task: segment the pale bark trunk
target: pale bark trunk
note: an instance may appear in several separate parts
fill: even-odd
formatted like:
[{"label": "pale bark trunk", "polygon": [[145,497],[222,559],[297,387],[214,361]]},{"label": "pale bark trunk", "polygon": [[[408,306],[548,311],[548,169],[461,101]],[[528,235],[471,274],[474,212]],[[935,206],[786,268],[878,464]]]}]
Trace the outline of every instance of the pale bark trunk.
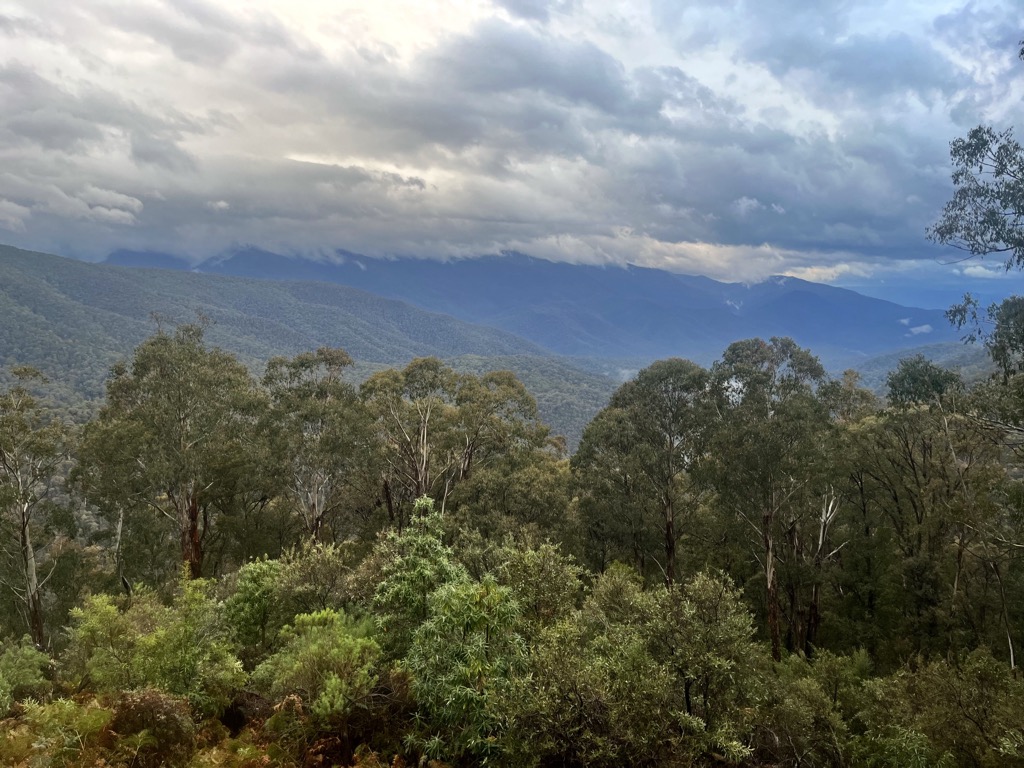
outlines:
[{"label": "pale bark trunk", "polygon": [[21,547],[26,586],[25,602],[30,633],[38,648],[44,648],[46,643],[43,609],[38,579],[36,557],[31,538],[30,525],[30,512],[26,505],[22,505],[21,511]]}]

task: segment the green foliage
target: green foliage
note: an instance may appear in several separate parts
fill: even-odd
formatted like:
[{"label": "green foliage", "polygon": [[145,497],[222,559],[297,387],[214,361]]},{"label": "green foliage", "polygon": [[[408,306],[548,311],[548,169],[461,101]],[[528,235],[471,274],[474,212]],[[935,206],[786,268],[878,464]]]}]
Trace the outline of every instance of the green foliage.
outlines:
[{"label": "green foliage", "polygon": [[126,609],[120,610],[109,596],[99,595],[88,598],[83,607],[72,612],[71,643],[65,662],[71,673],[88,681],[99,691],[131,690],[149,687],[185,697],[198,712],[216,714],[229,704],[234,692],[245,682],[241,664],[232,654],[228,631],[223,622],[220,608],[212,598],[212,584],[206,581],[183,578],[172,606],[163,606],[151,592],[139,591]]},{"label": "green foliage", "polygon": [[304,542],[301,546],[288,550],[281,559],[283,565],[275,589],[275,596],[281,607],[282,612],[289,618],[299,613],[310,613],[326,609],[339,609],[348,606],[365,596],[357,591],[360,586],[372,590],[375,585],[358,584],[354,577],[355,567],[358,562],[359,549],[350,542],[331,544]]},{"label": "green foliage", "polygon": [[489,539],[499,541],[506,535],[544,534],[563,539],[571,535],[572,522],[566,514],[571,502],[569,465],[556,444],[515,450],[495,457],[474,467],[472,473],[464,477],[452,492],[449,506],[459,527],[478,529]]},{"label": "green foliage", "polygon": [[244,564],[235,575],[233,592],[224,602],[224,616],[234,640],[240,649],[240,656],[250,669],[275,646],[277,633],[291,617],[284,615],[279,597],[279,583],[285,567],[281,561],[261,559]]},{"label": "green foliage", "polygon": [[429,597],[429,618],[416,630],[405,664],[413,676],[413,691],[420,708],[423,731],[416,735],[415,742],[429,758],[475,764],[488,764],[501,754],[501,723],[494,711],[495,693],[523,663],[525,646],[517,631],[519,609],[508,588],[499,586],[491,577],[479,582],[461,580],[440,585]]},{"label": "green foliage", "polygon": [[163,525],[169,523],[167,535],[174,543],[180,562],[188,563],[193,579],[202,576],[206,544],[219,517],[234,514],[251,504],[260,505],[266,496],[260,464],[261,454],[254,439],[254,417],[261,405],[251,376],[245,367],[229,353],[206,347],[202,325],[188,325],[179,327],[173,335],[159,332],[137,347],[129,364],[116,365],[107,384],[107,401],[98,418],[85,427],[79,461],[79,483],[86,497],[109,515],[113,527],[126,517],[136,520],[144,515]]},{"label": "green foliage", "polygon": [[394,659],[403,657],[411,646],[413,635],[429,615],[429,599],[432,592],[443,584],[468,580],[468,574],[456,560],[452,551],[443,541],[443,522],[441,517],[432,511],[432,502],[427,498],[418,502],[419,513],[402,533],[390,532],[382,538],[377,547],[374,558],[379,566],[376,590],[373,597],[373,606],[381,643],[388,657]]},{"label": "green foliage", "polygon": [[[747,724],[742,715],[757,701],[763,681],[764,656],[762,648],[754,642],[751,616],[732,583],[725,576],[701,573],[681,585],[655,593],[655,616],[649,626],[655,658],[671,670],[683,693],[683,705],[691,724],[691,737],[698,752],[720,750],[732,754],[744,754],[742,740]],[[700,730],[694,733],[693,724],[699,724]]]},{"label": "green foliage", "polygon": [[754,730],[753,746],[760,759],[773,765],[788,766],[813,765],[842,765],[848,763],[845,752],[849,721],[844,719],[840,701],[856,695],[861,681],[851,675],[850,660],[837,657],[821,657],[812,664],[797,656],[791,656],[776,666],[775,674],[759,703]]},{"label": "green foliage", "polygon": [[970,131],[967,137],[955,139],[951,144],[950,151],[953,168],[952,180],[955,188],[954,195],[946,204],[941,217],[929,230],[929,238],[938,243],[954,246],[973,255],[1006,254],[1006,268],[1024,266],[1024,149],[1013,137],[1012,128],[999,132],[988,126],[978,126]]},{"label": "green foliage", "polygon": [[859,715],[867,730],[855,743],[854,759],[861,764],[891,766],[911,764],[993,766],[1024,765],[1024,757],[1014,754],[1014,744],[1019,742],[1022,731],[1020,714],[1024,709],[1024,684],[984,649],[979,649],[954,663],[944,661],[916,662],[889,678],[867,682],[867,704]]},{"label": "green foliage", "polygon": [[12,591],[34,642],[45,648],[48,639],[44,606],[45,586],[49,577],[42,572],[45,565],[52,574],[60,547],[57,527],[52,524],[57,508],[54,499],[62,481],[63,465],[71,440],[70,430],[29,391],[32,384],[43,379],[34,369],[16,368],[13,372],[17,383],[0,392],[0,537],[12,544],[0,549],[0,575],[6,588]]},{"label": "green foliage", "polygon": [[546,543],[533,547],[515,546],[508,542],[499,550],[500,563],[496,569],[496,579],[508,588],[519,606],[523,626],[521,630],[524,634],[531,633],[544,626],[555,623],[573,612],[579,606],[583,592],[583,571],[571,556],[563,554],[558,546]]},{"label": "green foliage", "polygon": [[776,675],[760,704],[757,716],[754,744],[758,757],[770,765],[790,766],[809,765],[845,765],[844,749],[847,732],[846,724],[826,692],[810,672],[808,663],[798,656],[789,656],[776,666]]},{"label": "green foliage", "polygon": [[279,699],[289,695],[299,695],[320,728],[339,727],[357,710],[369,709],[371,695],[377,682],[375,669],[380,659],[380,650],[376,642],[366,636],[369,629],[368,622],[354,622],[342,613],[325,610],[315,613],[296,616],[294,623],[282,631],[283,644],[281,650],[262,663],[253,673],[253,682],[261,690]]},{"label": "green foliage", "polygon": [[612,766],[631,765],[653,765],[670,754],[685,725],[673,705],[677,695],[671,673],[652,657],[644,631],[636,626],[616,625],[595,633],[578,614],[544,628],[531,646],[526,673],[513,677],[499,707],[503,718],[508,724],[504,745],[512,764]]},{"label": "green foliage", "polygon": [[301,521],[306,534],[315,541],[341,540],[351,532],[351,526],[342,515],[347,501],[345,492],[370,442],[369,417],[353,386],[343,379],[343,370],[353,362],[343,350],[323,347],[314,352],[304,353],[290,359],[278,357],[269,360],[263,382],[271,401],[263,427],[274,456],[273,463],[281,472],[280,485],[286,505]]},{"label": "green foliage", "polygon": [[[201,329],[189,326],[148,339],[113,376],[106,409],[88,426],[75,477],[91,505],[61,495],[66,432],[13,387],[0,408],[0,439],[55,433],[36,455],[61,459],[37,487],[55,500],[34,507],[29,549],[10,531],[12,559],[1,578],[17,590],[20,553],[36,553],[45,629],[87,587],[112,592],[123,569],[136,588],[90,596],[74,612],[56,690],[78,689],[75,700],[49,701],[48,660],[27,641],[0,647],[0,708],[11,715],[0,730],[0,764],[156,765],[379,764],[383,755],[467,765],[1011,765],[1024,764],[1024,692],[1010,667],[1024,629],[1024,530],[1019,435],[1024,419],[1024,380],[1012,370],[1020,353],[1018,307],[1008,305],[1000,340],[1013,374],[963,392],[954,377],[922,359],[909,360],[891,376],[891,406],[882,409],[850,377],[829,382],[814,357],[785,338],[733,344],[710,372],[679,359],[655,363],[622,388],[591,425],[571,465],[540,423],[530,395],[511,373],[459,373],[435,358],[373,376],[356,398],[345,352],[327,349],[276,360],[259,386],[234,357],[206,347]],[[179,559],[222,575],[218,605],[210,581],[170,578]],[[0,481],[6,521],[25,499]],[[228,708],[223,721],[195,727],[189,714],[214,715]],[[239,653],[259,692],[238,693],[245,680]],[[31,608],[16,590],[9,614]],[[372,435],[360,414],[366,407],[375,419]]]},{"label": "green foliage", "polygon": [[35,648],[30,638],[26,636],[19,642],[10,642],[0,645],[0,703],[0,718],[7,713],[13,703],[28,697],[39,699],[45,696],[51,686],[47,676],[50,665],[50,657]]},{"label": "green foliage", "polygon": [[962,390],[963,385],[958,373],[941,367],[930,361],[922,355],[918,355],[900,360],[896,369],[889,374],[886,381],[888,388],[888,399],[891,404],[902,406],[917,404],[934,404],[940,402],[944,396]]}]

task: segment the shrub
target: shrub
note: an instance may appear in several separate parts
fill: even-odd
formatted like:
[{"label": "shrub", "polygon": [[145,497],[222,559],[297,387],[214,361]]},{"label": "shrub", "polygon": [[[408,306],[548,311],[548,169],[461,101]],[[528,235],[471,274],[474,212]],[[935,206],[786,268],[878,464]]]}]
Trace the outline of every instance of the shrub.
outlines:
[{"label": "shrub", "polygon": [[472,758],[475,764],[486,760],[500,750],[498,735],[500,724],[493,711],[495,693],[525,661],[525,646],[517,630],[519,609],[508,588],[497,585],[493,579],[487,577],[481,582],[461,581],[444,584],[431,594],[429,600],[429,617],[415,633],[405,665],[413,676],[413,691],[420,706],[424,729],[415,741],[430,758]]},{"label": "shrub", "polygon": [[154,768],[184,764],[196,749],[196,728],[191,718],[187,699],[150,689],[121,693],[112,704],[114,714],[109,725],[119,738],[119,750],[128,757],[128,763],[137,768]]},{"label": "shrub", "polygon": [[0,703],[0,717],[4,716],[9,710],[12,703],[30,696],[37,698],[43,697],[50,689],[51,685],[45,674],[51,661],[47,655],[36,649],[27,635],[19,643],[11,643],[0,646]]},{"label": "shrub", "polygon": [[204,715],[217,715],[231,701],[232,695],[246,680],[241,664],[231,653],[228,631],[222,621],[220,609],[211,596],[212,584],[208,581],[183,578],[172,606],[163,606],[151,592],[138,591],[127,609],[120,610],[107,595],[89,597],[83,607],[72,612],[71,644],[65,658],[67,669],[92,685],[99,691],[131,690],[148,687],[188,698],[191,706]]},{"label": "shrub", "polygon": [[113,713],[94,701],[79,703],[70,699],[58,699],[44,704],[26,700],[22,720],[9,728],[0,743],[0,764],[9,765],[69,766],[74,765],[102,765],[111,739],[107,728]]}]

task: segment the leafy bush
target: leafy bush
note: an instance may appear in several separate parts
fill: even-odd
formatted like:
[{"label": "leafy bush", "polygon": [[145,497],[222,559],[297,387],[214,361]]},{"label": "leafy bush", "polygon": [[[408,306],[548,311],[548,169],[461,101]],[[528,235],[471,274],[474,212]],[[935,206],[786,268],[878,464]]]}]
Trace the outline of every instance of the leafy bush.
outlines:
[{"label": "leafy bush", "polygon": [[313,613],[320,610],[348,608],[356,599],[353,575],[357,554],[356,547],[348,542],[336,544],[331,543],[305,542],[301,547],[287,551],[281,560],[282,568],[275,589],[275,595],[286,623],[299,613]]},{"label": "leafy bush", "polygon": [[827,765],[844,765],[844,749],[847,733],[847,727],[831,695],[812,674],[812,667],[805,659],[792,655],[776,666],[776,675],[768,686],[758,708],[754,739],[755,752],[767,764],[782,766]]},{"label": "leafy bush", "polygon": [[530,548],[517,547],[508,542],[500,550],[501,562],[497,569],[496,576],[499,582],[510,588],[531,631],[556,622],[576,610],[582,598],[583,588],[582,581],[583,569],[576,564],[573,558],[562,553],[558,546],[546,543]]},{"label": "leafy bush", "polygon": [[26,635],[20,642],[3,644],[0,654],[0,718],[7,713],[12,703],[29,696],[37,698],[44,696],[49,690],[51,686],[45,674],[51,661],[47,655],[35,649],[30,638]]},{"label": "leafy bush", "polygon": [[522,664],[525,658],[525,646],[517,631],[519,610],[508,588],[499,586],[492,578],[486,577],[482,582],[460,581],[442,585],[429,596],[429,617],[416,632],[405,664],[413,676],[413,691],[419,704],[424,730],[414,740],[430,758],[471,759],[477,765],[500,751],[499,738],[500,724],[493,711],[494,694]]},{"label": "leafy bush", "polygon": [[284,564],[277,560],[260,559],[242,565],[234,578],[233,592],[224,602],[225,619],[247,668],[252,668],[276,646],[277,633],[291,617],[286,616],[278,594],[281,575],[284,570]]},{"label": "leafy bush", "polygon": [[1015,753],[1014,744],[1020,739],[1022,730],[1020,713],[1024,711],[1024,682],[1014,677],[1008,667],[994,659],[987,649],[980,649],[953,663],[943,660],[928,662],[916,661],[891,677],[866,683],[867,703],[860,716],[866,732],[854,742],[854,759],[861,764],[880,766],[940,764],[981,766],[1024,765],[1024,758]]},{"label": "leafy bush", "polygon": [[342,613],[330,610],[296,616],[295,623],[281,631],[285,641],[282,649],[257,667],[251,678],[258,689],[278,699],[291,695],[299,696],[313,717],[325,727],[342,723],[358,708],[366,708],[377,680],[375,669],[380,657],[379,645],[367,636],[368,624],[354,622]]},{"label": "leafy bush", "polygon": [[183,578],[173,604],[163,607],[152,593],[139,591],[126,609],[120,610],[109,596],[98,595],[88,598],[83,607],[72,612],[71,644],[66,659],[67,669],[88,681],[99,691],[131,690],[148,687],[187,697],[193,708],[206,715],[218,714],[231,701],[232,693],[244,684],[245,676],[240,662],[231,654],[228,631],[223,623],[220,609],[211,596],[212,584],[208,581]]},{"label": "leafy bush", "polygon": [[760,693],[766,660],[763,650],[753,639],[754,630],[750,613],[730,580],[721,574],[699,573],[683,584],[653,592],[656,603],[654,615],[648,622],[654,656],[672,672],[683,697],[677,704],[688,717],[688,748],[694,755],[715,751],[739,758],[749,753],[743,741],[749,727],[748,716]]},{"label": "leafy bush", "polygon": [[675,692],[671,674],[651,656],[646,636],[634,626],[616,625],[595,635],[578,614],[542,630],[531,648],[525,672],[513,676],[508,687],[499,698],[497,707],[505,727],[503,746],[512,765],[562,765],[616,768],[625,765],[652,765],[664,761],[683,730],[673,706]]},{"label": "leafy bush", "polygon": [[372,557],[379,565],[377,586],[373,599],[379,636],[387,658],[396,659],[404,657],[411,646],[413,635],[428,616],[428,603],[430,595],[444,583],[468,580],[468,574],[456,560],[452,551],[443,541],[443,522],[439,515],[431,511],[432,507],[429,499],[421,499],[416,504],[422,515],[414,518],[402,533],[390,532],[381,539]]}]

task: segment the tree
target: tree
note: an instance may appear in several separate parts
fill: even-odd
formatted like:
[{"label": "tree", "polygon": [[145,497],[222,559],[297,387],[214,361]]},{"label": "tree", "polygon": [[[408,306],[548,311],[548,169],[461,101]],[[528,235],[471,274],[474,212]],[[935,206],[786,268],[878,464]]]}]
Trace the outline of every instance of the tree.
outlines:
[{"label": "tree", "polygon": [[80,456],[80,482],[87,498],[117,519],[115,530],[147,510],[172,524],[182,561],[186,563],[193,578],[203,573],[205,545],[219,515],[230,512],[244,490],[256,504],[265,503],[266,496],[260,488],[253,492],[260,474],[253,465],[253,438],[257,394],[249,371],[233,355],[205,346],[201,325],[182,325],[172,335],[161,331],[138,346],[130,363],[116,365],[107,384],[107,400],[98,417],[85,428]]},{"label": "tree", "polygon": [[951,143],[951,158],[954,167],[952,179],[956,188],[952,199],[946,203],[941,218],[928,231],[928,238],[935,242],[955,247],[976,256],[1001,253],[1006,256],[1006,267],[1024,267],[1024,149],[1013,137],[1012,128],[999,132],[988,126],[977,126],[964,138],[958,138]]},{"label": "tree", "polygon": [[[343,491],[352,474],[359,455],[369,439],[369,420],[354,387],[342,379],[343,371],[353,361],[343,350],[326,347],[291,358],[275,358],[269,361],[263,382],[271,399],[267,427],[269,440],[274,446],[275,462],[285,476],[282,483],[285,497],[300,519],[312,541],[322,541],[325,526],[331,527],[346,501]],[[343,537],[345,531],[333,530],[333,538]]]},{"label": "tree", "polygon": [[[952,180],[956,188],[952,199],[946,203],[941,217],[927,232],[929,239],[967,251],[970,255],[1006,254],[1006,268],[1024,267],[1024,149],[1013,137],[1012,128],[998,132],[990,126],[978,126],[970,131],[966,138],[957,138],[949,145],[953,168]],[[1024,60],[1024,40],[1018,57]]]},{"label": "tree", "polygon": [[[719,498],[754,534],[757,557],[764,579],[765,609],[773,657],[781,659],[779,564],[788,549],[791,556],[799,557],[806,538],[801,528],[809,510],[818,511],[817,502],[828,483],[820,466],[829,455],[824,443],[830,422],[827,402],[816,395],[817,387],[825,382],[825,372],[818,359],[787,338],[772,338],[768,343],[758,338],[732,343],[711,370],[718,389],[722,418],[713,442],[715,488]],[[790,584],[790,647],[808,650],[814,641],[816,607],[800,605],[797,584]]]},{"label": "tree", "polygon": [[[627,491],[631,505],[637,504],[640,520],[654,519],[660,534],[664,581],[671,586],[677,579],[677,545],[684,533],[681,526],[682,517],[695,506],[697,494],[692,473],[704,456],[711,411],[711,404],[708,371],[689,361],[676,358],[654,363],[621,387],[612,397],[609,408],[613,413],[595,418],[595,425],[586,429],[575,465],[576,472],[586,491],[588,485],[597,484],[605,491],[615,489]],[[604,427],[605,421],[624,422],[625,429]]]},{"label": "tree", "polygon": [[400,530],[404,527],[409,507],[415,499],[435,494],[451,468],[450,459],[439,442],[453,416],[457,375],[436,358],[420,358],[413,361],[402,371],[388,370],[374,375],[363,384],[360,393],[374,418],[385,467],[382,478],[383,492],[389,521]]},{"label": "tree", "polygon": [[42,590],[53,571],[52,567],[46,576],[39,576],[42,544],[37,538],[55,491],[61,481],[61,466],[66,457],[69,439],[69,429],[48,412],[29,390],[29,385],[43,381],[41,374],[30,368],[18,368],[13,371],[17,383],[0,394],[0,524],[6,536],[8,530],[17,552],[8,550],[19,574],[18,583],[8,583],[21,607],[33,641],[41,648],[46,645],[46,636]]},{"label": "tree", "polygon": [[947,393],[963,389],[962,381],[958,373],[943,368],[930,361],[920,353],[912,357],[901,359],[896,369],[887,374],[888,399],[891,404],[902,406],[917,404],[935,404]]},{"label": "tree", "polygon": [[656,551],[655,530],[650,523],[651,510],[633,458],[632,447],[636,444],[635,427],[626,412],[619,408],[607,407],[597,414],[584,431],[580,446],[571,462],[581,516],[584,525],[585,549],[591,566],[602,572],[614,561],[632,562],[638,573],[645,574],[652,552]]},{"label": "tree", "polygon": [[547,439],[547,428],[537,421],[536,402],[512,373],[505,371],[491,372],[479,377],[458,374],[435,358],[418,358],[401,371],[389,370],[373,375],[360,390],[375,422],[384,465],[383,492],[390,522],[401,529],[413,500],[426,496],[435,499],[442,514],[455,487],[467,480],[479,469],[496,464],[502,457],[542,447]]},{"label": "tree", "polygon": [[[1001,449],[978,421],[942,406],[897,408],[865,419],[850,430],[847,449],[858,469],[852,479],[857,483],[865,522],[876,530],[870,538],[856,538],[847,563],[866,555],[885,570],[877,575],[877,593],[867,621],[870,627],[887,630],[891,660],[916,652],[946,652],[959,645],[999,641],[1001,579],[1005,566],[995,561],[996,548],[988,541],[1005,493],[1007,477],[1000,460]],[[862,573],[859,585],[849,585],[861,593],[871,588]]]}]

